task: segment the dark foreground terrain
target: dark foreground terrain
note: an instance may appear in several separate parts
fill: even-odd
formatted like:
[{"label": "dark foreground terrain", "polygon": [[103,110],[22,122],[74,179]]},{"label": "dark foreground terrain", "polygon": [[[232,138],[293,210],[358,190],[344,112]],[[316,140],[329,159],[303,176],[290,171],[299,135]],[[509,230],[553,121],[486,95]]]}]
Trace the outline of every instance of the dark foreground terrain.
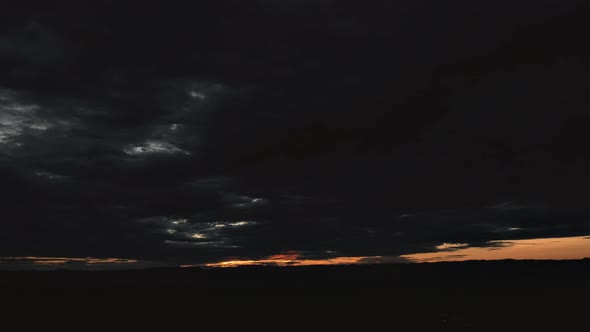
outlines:
[{"label": "dark foreground terrain", "polygon": [[130,318],[138,311],[137,321],[160,318],[185,322],[194,320],[198,326],[204,321],[245,326],[267,325],[277,320],[292,327],[311,328],[312,324],[326,324],[333,327],[345,327],[355,330],[395,330],[400,326],[431,327],[435,330],[464,330],[503,329],[549,327],[564,331],[587,330],[590,312],[590,260],[574,261],[515,261],[341,266],[293,267],[247,267],[224,269],[205,269],[197,268],[114,271],[6,271],[0,273],[0,289],[4,306],[26,312],[59,308],[65,316],[81,311],[103,322],[113,311]]}]

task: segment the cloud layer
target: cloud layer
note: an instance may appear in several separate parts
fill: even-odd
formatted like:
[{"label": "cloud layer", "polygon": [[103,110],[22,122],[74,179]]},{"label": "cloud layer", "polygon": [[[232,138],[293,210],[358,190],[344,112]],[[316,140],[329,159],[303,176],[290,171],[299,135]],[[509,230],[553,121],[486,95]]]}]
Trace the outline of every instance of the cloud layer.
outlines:
[{"label": "cloud layer", "polygon": [[415,1],[362,3],[351,1],[223,1],[135,7],[107,0],[88,5],[59,1],[51,4],[29,1],[2,14],[0,35],[0,153],[0,177],[3,214],[0,226],[0,252],[5,256],[115,257],[183,264],[210,262],[231,257],[262,258],[294,250],[310,258],[390,256],[431,250],[442,243],[484,244],[491,240],[587,234],[590,230],[587,205],[590,159],[584,144],[588,140],[589,108],[585,87],[589,69],[582,40],[589,6],[581,1]]}]

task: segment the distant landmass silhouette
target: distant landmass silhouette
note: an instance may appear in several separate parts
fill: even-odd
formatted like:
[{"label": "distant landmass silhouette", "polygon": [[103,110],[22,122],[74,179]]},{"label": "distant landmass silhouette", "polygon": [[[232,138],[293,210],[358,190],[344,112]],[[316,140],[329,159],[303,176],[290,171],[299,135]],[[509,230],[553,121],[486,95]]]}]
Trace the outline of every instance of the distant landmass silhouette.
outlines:
[{"label": "distant landmass silhouette", "polygon": [[185,302],[205,303],[209,301],[263,303],[281,306],[300,301],[331,306],[359,307],[388,313],[373,319],[423,327],[470,328],[548,327],[562,328],[584,323],[585,311],[584,301],[590,294],[590,259],[570,261],[519,261],[515,260],[432,263],[288,267],[250,266],[224,269],[210,268],[159,268],[139,270],[97,271],[64,270],[46,271],[0,271],[0,290],[4,301],[27,301],[33,303],[58,299],[82,304],[99,300],[115,303],[126,301],[141,303],[145,300],[169,307],[182,307]]}]

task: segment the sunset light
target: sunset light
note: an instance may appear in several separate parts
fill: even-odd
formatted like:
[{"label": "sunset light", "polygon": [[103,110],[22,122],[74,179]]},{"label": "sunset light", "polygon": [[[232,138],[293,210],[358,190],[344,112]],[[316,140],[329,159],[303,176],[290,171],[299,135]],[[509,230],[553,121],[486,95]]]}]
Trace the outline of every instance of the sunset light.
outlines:
[{"label": "sunset light", "polygon": [[440,251],[425,253],[419,253],[401,256],[411,262],[432,262],[455,261],[480,260],[493,260],[512,259],[535,260],[550,260],[581,259],[590,257],[590,237],[577,237],[548,238],[502,241],[493,241],[489,242],[489,246],[483,247],[469,247],[465,244],[444,244],[437,247]]},{"label": "sunset light", "polygon": [[294,251],[288,251],[283,253],[269,256],[261,259],[234,259],[201,265],[183,265],[180,267],[193,267],[202,266],[214,268],[223,268],[245,266],[309,266],[332,265],[342,265],[365,264],[377,263],[385,257],[379,256],[340,257],[320,259],[312,259],[304,258],[301,253]]}]

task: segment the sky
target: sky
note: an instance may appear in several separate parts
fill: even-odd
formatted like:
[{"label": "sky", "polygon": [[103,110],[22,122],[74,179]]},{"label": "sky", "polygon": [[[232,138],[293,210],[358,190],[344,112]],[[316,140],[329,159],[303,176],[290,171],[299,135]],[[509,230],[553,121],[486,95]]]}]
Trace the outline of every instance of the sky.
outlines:
[{"label": "sky", "polygon": [[[60,263],[86,266],[126,264],[187,266],[242,261],[365,263],[421,261],[420,255],[462,250],[494,250],[501,243],[553,238],[582,239],[590,233],[590,149],[590,103],[587,92],[590,64],[585,40],[590,6],[583,0],[401,0],[397,1],[307,0],[227,0],[130,4],[119,1],[42,1],[22,0],[0,11],[0,268],[20,263],[46,266]],[[546,258],[555,258],[548,246]]]}]

